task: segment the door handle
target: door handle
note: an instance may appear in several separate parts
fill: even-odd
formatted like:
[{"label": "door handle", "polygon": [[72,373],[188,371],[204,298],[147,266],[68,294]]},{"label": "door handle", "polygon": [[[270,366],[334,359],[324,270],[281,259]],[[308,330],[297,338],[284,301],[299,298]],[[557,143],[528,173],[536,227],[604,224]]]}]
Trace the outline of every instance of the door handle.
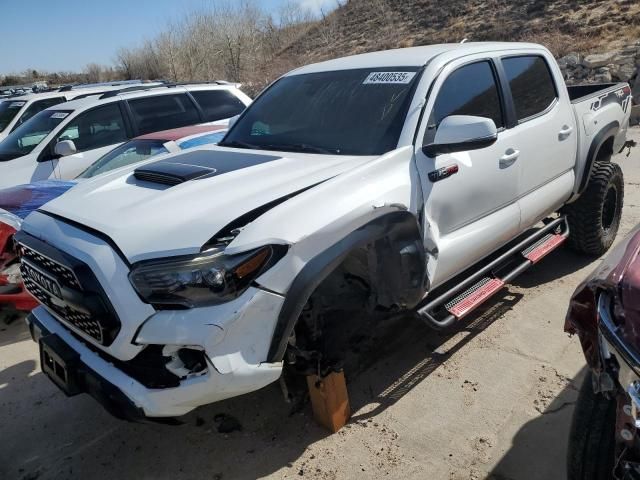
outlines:
[{"label": "door handle", "polygon": [[558,137],[560,141],[564,140],[570,136],[573,130],[573,127],[566,125],[561,128],[558,134]]},{"label": "door handle", "polygon": [[519,157],[520,151],[510,148],[504,153],[506,154],[499,158],[499,165],[501,169],[506,168],[512,165]]}]

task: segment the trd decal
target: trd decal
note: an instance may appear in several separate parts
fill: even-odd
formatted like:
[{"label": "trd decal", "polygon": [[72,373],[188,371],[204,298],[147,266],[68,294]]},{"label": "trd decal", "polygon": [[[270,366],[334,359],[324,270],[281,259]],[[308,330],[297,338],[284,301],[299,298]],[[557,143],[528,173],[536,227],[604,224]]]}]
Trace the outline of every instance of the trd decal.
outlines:
[{"label": "trd decal", "polygon": [[459,168],[457,164],[446,166],[430,172],[428,173],[428,177],[430,181],[434,183],[449,177],[459,172]]},{"label": "trd decal", "polygon": [[626,113],[631,102],[631,91],[629,87],[623,87],[621,89],[601,95],[597,99],[593,101],[590,107],[591,111],[596,111],[605,106],[612,103],[617,103],[621,106],[622,110]]}]

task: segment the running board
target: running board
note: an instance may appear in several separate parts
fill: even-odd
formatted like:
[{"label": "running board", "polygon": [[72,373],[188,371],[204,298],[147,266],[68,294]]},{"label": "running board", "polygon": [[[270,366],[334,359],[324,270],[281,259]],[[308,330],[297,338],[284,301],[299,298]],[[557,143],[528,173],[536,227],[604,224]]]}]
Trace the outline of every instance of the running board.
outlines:
[{"label": "running board", "polygon": [[472,274],[456,285],[432,299],[432,295],[428,295],[417,310],[418,316],[431,327],[438,330],[446,329],[452,326],[498,292],[507,284],[531,266],[537,263],[548,254],[559,247],[568,238],[569,228],[565,215],[551,221]]}]

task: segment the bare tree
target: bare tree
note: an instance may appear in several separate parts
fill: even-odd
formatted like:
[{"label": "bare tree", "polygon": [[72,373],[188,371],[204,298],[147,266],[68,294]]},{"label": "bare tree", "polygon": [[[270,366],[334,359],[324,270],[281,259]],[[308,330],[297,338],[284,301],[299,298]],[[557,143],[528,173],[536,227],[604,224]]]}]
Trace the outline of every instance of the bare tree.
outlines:
[{"label": "bare tree", "polygon": [[103,73],[103,67],[95,63],[91,63],[86,65],[85,69],[86,81],[89,83],[97,83],[105,80]]}]

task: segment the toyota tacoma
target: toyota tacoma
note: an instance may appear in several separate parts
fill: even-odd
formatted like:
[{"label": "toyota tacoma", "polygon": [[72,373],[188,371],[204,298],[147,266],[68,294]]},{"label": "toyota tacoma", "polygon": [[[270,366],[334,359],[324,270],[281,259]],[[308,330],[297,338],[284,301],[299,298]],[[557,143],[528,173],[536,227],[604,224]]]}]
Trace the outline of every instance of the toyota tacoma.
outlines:
[{"label": "toyota tacoma", "polygon": [[618,229],[623,201],[623,172],[610,158],[624,147],[631,103],[630,87],[625,83],[566,87],[554,57],[541,45],[522,43],[469,43],[427,46],[357,55],[301,67],[276,80],[234,122],[220,145],[170,155],[88,180],[27,216],[16,238],[25,286],[42,304],[27,319],[33,337],[39,344],[43,371],[68,395],[88,392],[117,417],[168,421],[199,406],[253,391],[278,380],[338,369],[345,353],[348,321],[331,313],[343,309],[382,312],[410,311],[435,329],[448,329],[519,274],[565,242],[587,255],[600,255],[610,247]]}]

